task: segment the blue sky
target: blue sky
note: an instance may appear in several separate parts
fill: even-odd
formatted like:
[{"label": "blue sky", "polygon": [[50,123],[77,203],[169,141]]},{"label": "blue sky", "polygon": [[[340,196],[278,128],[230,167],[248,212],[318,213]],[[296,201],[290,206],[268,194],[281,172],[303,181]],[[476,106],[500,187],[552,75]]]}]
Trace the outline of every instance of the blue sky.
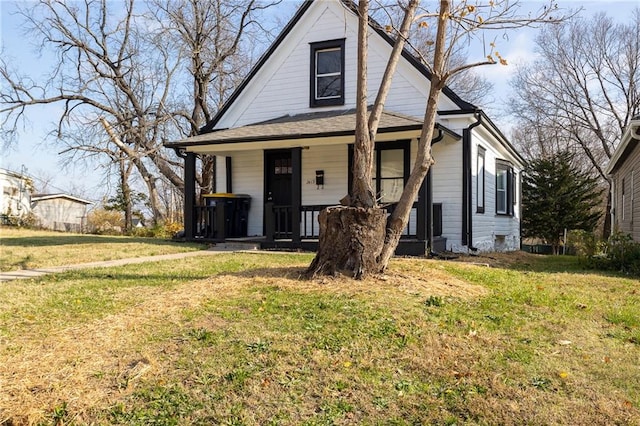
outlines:
[{"label": "blue sky", "polygon": [[[64,157],[58,153],[59,149],[51,139],[47,139],[47,132],[54,128],[59,107],[51,106],[31,108],[26,114],[28,121],[21,129],[17,142],[0,153],[0,166],[18,171],[24,164],[27,168],[27,173],[33,176],[51,178],[50,192],[70,192],[97,202],[105,192],[102,183],[103,170],[96,169],[95,165],[84,166],[80,164],[63,167]],[[30,71],[35,77],[39,77],[38,70],[46,71],[54,59],[51,53],[39,56],[33,41],[28,41],[20,30],[19,21],[10,15],[15,9],[16,2],[0,0],[0,41],[3,47],[2,56],[11,60],[18,69]],[[510,32],[508,42],[501,42],[500,52],[512,65],[506,67],[498,66],[479,68],[480,72],[489,77],[494,84],[497,104],[506,102],[509,91],[508,79],[515,69],[515,65],[533,57],[533,39],[537,30],[525,29]],[[591,1],[557,0],[561,8],[584,8],[584,13],[589,15],[599,12],[605,12],[610,16],[622,20],[626,18],[631,10],[640,4],[640,0],[602,1]],[[524,8],[537,10],[542,2],[533,0],[522,2]],[[291,9],[292,0],[285,0],[284,8]],[[497,123],[501,125],[499,117],[493,117]],[[502,105],[496,105],[496,109],[500,110]]]}]

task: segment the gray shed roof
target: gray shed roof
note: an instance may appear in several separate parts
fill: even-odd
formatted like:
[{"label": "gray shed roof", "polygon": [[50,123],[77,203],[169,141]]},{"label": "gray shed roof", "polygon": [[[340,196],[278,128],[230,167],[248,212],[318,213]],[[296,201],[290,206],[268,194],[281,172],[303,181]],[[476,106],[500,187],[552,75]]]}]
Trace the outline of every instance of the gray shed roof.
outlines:
[{"label": "gray shed roof", "polygon": [[[218,130],[166,144],[167,147],[187,147],[191,146],[281,140],[305,139],[310,138],[353,135],[355,131],[355,109],[335,110],[284,116],[279,118],[235,128]],[[407,130],[419,130],[422,126],[422,121],[414,117],[387,111],[383,111],[377,133],[395,132]],[[452,136],[460,138],[460,136],[439,125],[442,130],[448,131]]]}]

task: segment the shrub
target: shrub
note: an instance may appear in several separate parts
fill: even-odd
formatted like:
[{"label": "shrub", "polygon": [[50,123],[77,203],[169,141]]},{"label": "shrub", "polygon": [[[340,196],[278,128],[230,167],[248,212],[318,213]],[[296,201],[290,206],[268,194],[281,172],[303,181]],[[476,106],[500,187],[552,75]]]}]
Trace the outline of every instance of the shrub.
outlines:
[{"label": "shrub", "polygon": [[573,230],[568,232],[567,237],[567,252],[578,256],[591,257],[604,253],[606,244],[594,234],[594,233],[582,230]]},{"label": "shrub", "polygon": [[630,235],[619,233],[614,233],[605,244],[605,248],[602,254],[594,254],[589,258],[591,266],[599,269],[612,270],[628,273],[628,274],[640,276],[640,244],[633,241]]},{"label": "shrub", "polygon": [[160,224],[147,228],[134,228],[131,233],[133,235],[139,237],[149,237],[165,239],[170,239],[174,237],[177,232],[183,229],[182,223],[172,222],[168,222],[170,221]]},{"label": "shrub", "polygon": [[88,214],[87,218],[88,232],[101,235],[118,235],[122,234],[123,226],[123,222],[122,213],[115,211],[111,211],[103,209],[95,209]]},{"label": "shrub", "polygon": [[37,217],[31,212],[21,215],[13,215],[10,208],[5,213],[1,215],[1,221],[2,225],[21,228],[35,229],[39,228],[39,221]]}]

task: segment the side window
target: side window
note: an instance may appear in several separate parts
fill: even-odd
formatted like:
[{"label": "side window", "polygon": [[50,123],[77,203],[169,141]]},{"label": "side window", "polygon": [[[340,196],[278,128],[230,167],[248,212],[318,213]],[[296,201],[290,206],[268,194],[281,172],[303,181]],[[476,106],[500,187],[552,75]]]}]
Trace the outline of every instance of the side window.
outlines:
[{"label": "side window", "polygon": [[496,164],[496,214],[513,216],[515,200],[515,175],[512,167],[509,163],[502,161],[498,161]]},{"label": "side window", "polygon": [[343,39],[324,42],[311,43],[310,97],[310,106],[313,107],[337,105],[344,105],[344,70],[345,56],[344,47],[345,43]]},{"label": "side window", "polygon": [[485,213],[485,149],[481,147],[478,147],[477,162],[476,173],[477,171],[476,182],[476,199],[477,213]]}]

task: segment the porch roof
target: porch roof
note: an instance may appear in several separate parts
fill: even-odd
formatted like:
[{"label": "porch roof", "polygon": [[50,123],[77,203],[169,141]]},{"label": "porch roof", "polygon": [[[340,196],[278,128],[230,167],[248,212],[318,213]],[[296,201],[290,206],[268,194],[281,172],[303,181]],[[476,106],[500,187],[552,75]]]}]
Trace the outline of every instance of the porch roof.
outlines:
[{"label": "porch roof", "polygon": [[[355,109],[316,112],[285,116],[262,122],[234,128],[218,130],[165,144],[166,147],[198,150],[207,146],[214,148],[231,148],[231,145],[250,144],[254,147],[255,143],[264,142],[282,142],[301,141],[310,142],[321,139],[333,138],[336,143],[344,143],[343,137],[353,138],[355,131]],[[414,117],[384,110],[381,117],[378,132],[379,140],[385,140],[384,135],[397,137],[401,135],[405,138],[418,136],[422,127],[422,121]],[[437,125],[437,129],[445,132],[455,139],[459,139],[461,136],[441,125]]]}]

